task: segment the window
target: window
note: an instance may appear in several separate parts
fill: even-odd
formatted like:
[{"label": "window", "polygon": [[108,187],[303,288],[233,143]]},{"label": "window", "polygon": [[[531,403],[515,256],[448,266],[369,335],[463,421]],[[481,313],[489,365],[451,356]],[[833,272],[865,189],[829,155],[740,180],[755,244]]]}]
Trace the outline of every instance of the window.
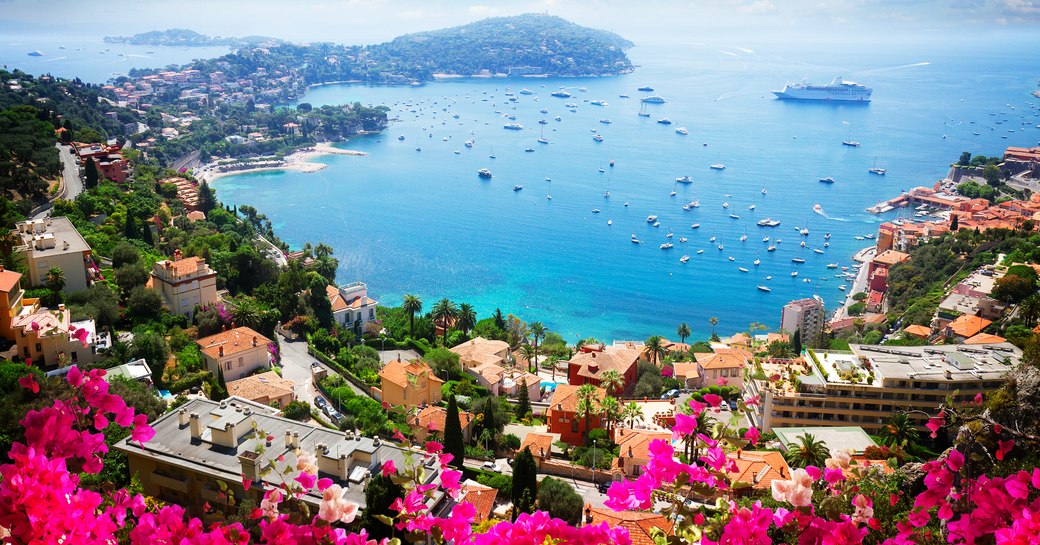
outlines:
[{"label": "window", "polygon": [[375,318],[375,309],[369,309],[369,318],[370,320],[374,320]]},{"label": "window", "polygon": [[227,371],[231,371],[232,369],[232,363],[231,361],[227,361],[226,363],[225,361],[225,370]]},{"label": "window", "polygon": [[239,357],[238,360],[238,367],[240,368],[244,366],[244,359],[243,357]]},{"label": "window", "polygon": [[75,363],[78,362],[78,355],[77,351],[72,351],[71,354],[71,362]]},{"label": "window", "polygon": [[35,343],[35,348],[36,352],[40,352],[42,351],[42,347],[41,343]]}]

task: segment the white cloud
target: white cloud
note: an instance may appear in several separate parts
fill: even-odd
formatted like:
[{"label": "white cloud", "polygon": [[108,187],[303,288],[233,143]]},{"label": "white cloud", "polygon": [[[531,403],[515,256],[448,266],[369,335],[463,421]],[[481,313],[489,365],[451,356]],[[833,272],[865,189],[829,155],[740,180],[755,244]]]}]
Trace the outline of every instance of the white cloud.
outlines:
[{"label": "white cloud", "polygon": [[757,0],[750,4],[742,6],[738,9],[741,13],[750,14],[759,14],[757,15],[775,13],[777,10],[777,6],[768,0]]}]

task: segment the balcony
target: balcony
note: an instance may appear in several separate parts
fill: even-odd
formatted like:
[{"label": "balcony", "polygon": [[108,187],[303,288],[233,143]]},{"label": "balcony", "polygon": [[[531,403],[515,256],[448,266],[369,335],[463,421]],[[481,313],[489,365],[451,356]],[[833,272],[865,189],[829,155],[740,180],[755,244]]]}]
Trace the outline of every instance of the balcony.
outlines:
[{"label": "balcony", "polygon": [[188,489],[187,479],[185,478],[176,477],[169,473],[161,470],[154,470],[151,475],[152,480],[156,485],[183,493],[187,493]]}]

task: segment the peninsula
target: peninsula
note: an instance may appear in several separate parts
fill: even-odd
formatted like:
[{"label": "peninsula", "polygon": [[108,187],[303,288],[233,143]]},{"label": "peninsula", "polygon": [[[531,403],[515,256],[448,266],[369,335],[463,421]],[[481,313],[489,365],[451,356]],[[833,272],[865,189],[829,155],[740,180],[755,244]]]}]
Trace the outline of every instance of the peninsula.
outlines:
[{"label": "peninsula", "polygon": [[231,37],[209,36],[187,29],[180,29],[158,30],[135,34],[131,36],[107,36],[103,39],[105,43],[115,44],[162,46],[197,47],[227,46],[229,47],[270,46],[286,43],[280,39],[262,36]]}]

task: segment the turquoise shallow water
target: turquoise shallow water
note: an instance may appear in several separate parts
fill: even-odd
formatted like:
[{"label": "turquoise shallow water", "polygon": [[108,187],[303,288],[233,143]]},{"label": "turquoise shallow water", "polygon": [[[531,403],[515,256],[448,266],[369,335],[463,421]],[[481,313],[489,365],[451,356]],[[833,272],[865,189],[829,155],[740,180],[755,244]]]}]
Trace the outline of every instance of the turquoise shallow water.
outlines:
[{"label": "turquoise shallow water", "polygon": [[[499,80],[456,80],[415,87],[324,86],[312,89],[302,100],[316,105],[355,102],[391,105],[393,122],[384,135],[354,139],[344,146],[370,153],[367,157],[329,156],[319,159],[330,167],[318,173],[257,173],[224,178],[213,184],[224,203],[251,204],[270,216],[280,236],[294,246],[322,240],[333,245],[341,264],[338,281],[364,280],[382,304],[397,305],[404,293],[417,293],[429,304],[442,297],[473,303],[482,317],[498,307],[529,320],[540,320],[569,339],[592,336],[608,340],[674,334],[677,323],[688,321],[696,338],[708,336],[708,316],[718,316],[720,332],[745,329],[754,320],[778,328],[781,306],[791,299],[819,294],[832,309],[844,295],[827,263],[850,264],[851,254],[870,243],[853,237],[874,232],[882,219],[863,210],[910,187],[935,183],[962,151],[999,155],[1007,145],[1035,145],[1040,138],[1037,100],[1029,96],[1040,72],[1033,37],[986,43],[930,37],[928,43],[848,48],[680,44],[636,48],[629,53],[640,68],[633,74],[616,78]],[[874,87],[874,102],[864,105],[780,102],[768,93],[791,80],[829,81],[838,74]],[[651,118],[637,117],[642,85],[651,85],[668,103],[648,106]],[[776,229],[759,228],[754,223],[767,216],[783,221]],[[783,239],[776,252],[766,252],[763,236]],[[561,85],[575,95],[568,100],[548,96]],[[487,167],[495,174],[491,181],[480,180],[475,171]],[[867,173],[874,163],[889,170],[883,178]],[[503,130],[513,114],[524,131]],[[806,249],[794,227],[809,227]],[[823,247],[825,232],[833,234],[823,256],[811,250]],[[684,212],[681,204],[697,199],[702,207]],[[659,250],[671,230],[675,249]],[[863,143],[858,149],[840,145],[848,137]],[[538,144],[542,118],[549,145]],[[659,215],[659,229],[645,222],[649,214]],[[685,174],[695,179],[689,186],[673,182]],[[708,169],[716,161],[727,164],[723,172]],[[832,186],[816,181],[825,175],[837,180]],[[674,121],[670,127],[655,122],[664,116]],[[592,141],[593,129],[604,136],[602,143]],[[508,102],[506,92],[517,93],[518,102]],[[518,95],[525,86],[536,94]],[[818,202],[825,214],[811,211]],[[634,233],[644,244],[629,242]]]}]

